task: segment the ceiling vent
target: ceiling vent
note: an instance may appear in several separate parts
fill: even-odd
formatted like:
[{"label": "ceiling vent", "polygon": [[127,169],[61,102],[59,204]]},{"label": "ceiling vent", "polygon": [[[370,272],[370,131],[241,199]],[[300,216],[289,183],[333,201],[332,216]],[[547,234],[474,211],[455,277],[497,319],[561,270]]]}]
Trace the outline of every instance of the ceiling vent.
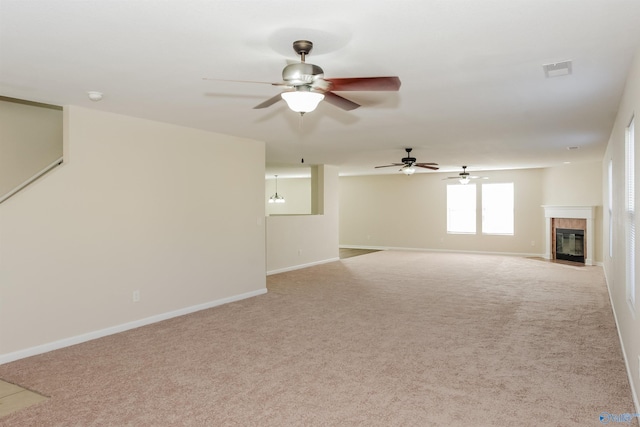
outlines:
[{"label": "ceiling vent", "polygon": [[569,61],[565,61],[556,63],[546,64],[543,65],[543,69],[545,73],[546,78],[564,76],[572,74],[572,63],[569,59]]}]

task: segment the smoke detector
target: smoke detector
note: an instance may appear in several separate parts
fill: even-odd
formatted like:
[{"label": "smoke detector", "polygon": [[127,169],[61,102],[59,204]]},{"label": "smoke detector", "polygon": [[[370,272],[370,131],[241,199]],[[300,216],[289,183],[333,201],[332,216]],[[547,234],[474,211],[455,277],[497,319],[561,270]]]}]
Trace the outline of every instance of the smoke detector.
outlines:
[{"label": "smoke detector", "polygon": [[568,60],[562,62],[552,63],[543,65],[543,69],[545,73],[546,78],[564,76],[572,74],[572,61]]}]

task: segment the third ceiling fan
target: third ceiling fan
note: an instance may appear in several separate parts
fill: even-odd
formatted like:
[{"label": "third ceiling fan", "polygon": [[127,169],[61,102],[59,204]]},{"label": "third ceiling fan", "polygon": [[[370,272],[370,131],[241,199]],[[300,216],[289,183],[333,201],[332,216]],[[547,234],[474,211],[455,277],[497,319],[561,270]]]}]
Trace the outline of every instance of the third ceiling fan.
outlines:
[{"label": "third ceiling fan", "polygon": [[443,180],[450,180],[454,179],[458,180],[461,184],[465,185],[469,183],[471,179],[488,179],[488,177],[484,176],[482,176],[470,175],[470,173],[466,171],[467,166],[462,166],[463,171],[456,176],[444,178]]}]

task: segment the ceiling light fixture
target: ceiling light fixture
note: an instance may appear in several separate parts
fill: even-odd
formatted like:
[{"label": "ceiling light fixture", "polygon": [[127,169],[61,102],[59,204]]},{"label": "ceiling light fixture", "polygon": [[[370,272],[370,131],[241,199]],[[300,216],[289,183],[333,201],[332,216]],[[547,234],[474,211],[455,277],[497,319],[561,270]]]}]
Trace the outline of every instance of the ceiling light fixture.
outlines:
[{"label": "ceiling light fixture", "polygon": [[276,189],[276,190],[275,194],[270,197],[268,202],[271,203],[285,203],[285,199],[283,196],[279,195],[278,196],[277,187],[277,179],[278,175],[275,175]]},{"label": "ceiling light fixture", "polygon": [[464,177],[459,179],[460,184],[465,185],[469,183],[470,182],[470,178],[468,177]]},{"label": "ceiling light fixture", "polygon": [[316,92],[312,92],[308,86],[298,86],[295,91],[289,92],[284,92],[280,95],[285,101],[290,109],[301,114],[314,111],[318,105],[324,98],[324,94]]},{"label": "ceiling light fixture", "polygon": [[89,91],[88,93],[87,91],[88,97],[89,99],[95,102],[100,101],[103,99],[103,93],[96,91]]}]

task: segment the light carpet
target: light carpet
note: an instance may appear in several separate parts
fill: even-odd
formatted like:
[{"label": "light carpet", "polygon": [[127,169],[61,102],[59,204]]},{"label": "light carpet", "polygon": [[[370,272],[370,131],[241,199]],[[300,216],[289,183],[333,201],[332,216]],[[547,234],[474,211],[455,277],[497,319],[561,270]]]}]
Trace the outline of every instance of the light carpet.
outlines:
[{"label": "light carpet", "polygon": [[382,251],[267,277],[269,293],[0,366],[0,378],[50,397],[47,401],[0,419],[1,426],[548,426],[598,426],[600,413],[634,413],[634,407],[601,267],[576,267],[517,257],[444,253]]}]

